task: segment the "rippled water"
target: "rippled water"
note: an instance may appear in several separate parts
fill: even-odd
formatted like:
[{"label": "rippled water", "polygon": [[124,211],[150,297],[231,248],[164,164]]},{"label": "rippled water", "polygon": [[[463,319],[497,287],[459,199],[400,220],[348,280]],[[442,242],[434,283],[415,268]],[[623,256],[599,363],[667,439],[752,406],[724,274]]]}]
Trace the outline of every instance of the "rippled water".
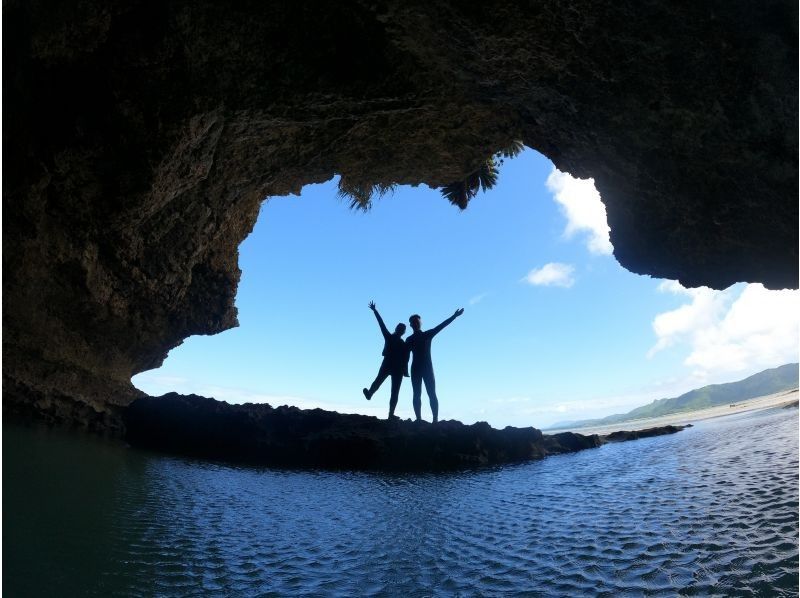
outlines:
[{"label": "rippled water", "polygon": [[678,434],[613,445],[515,467],[447,475],[386,475],[357,473],[287,472],[212,464],[136,451],[83,437],[5,426],[3,449],[3,591],[8,596],[151,595],[504,595],[798,595],[798,413],[795,408],[705,421]]}]

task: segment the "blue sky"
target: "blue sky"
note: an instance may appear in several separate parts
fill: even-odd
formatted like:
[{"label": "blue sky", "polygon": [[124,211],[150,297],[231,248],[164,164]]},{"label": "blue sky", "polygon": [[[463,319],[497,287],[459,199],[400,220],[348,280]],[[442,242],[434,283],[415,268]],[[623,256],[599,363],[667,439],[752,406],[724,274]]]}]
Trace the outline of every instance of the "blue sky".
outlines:
[{"label": "blue sky", "polygon": [[[192,337],[171,352],[163,367],[134,377],[135,386],[155,396],[168,392],[195,393],[233,402],[265,402],[387,416],[389,382],[367,403],[360,391],[371,382],[381,361],[382,337],[367,304],[374,299],[389,328],[418,312],[425,328],[433,327],[463,306],[466,313],[435,338],[432,351],[442,418],[505,425],[546,427],[558,421],[581,419],[622,412],[658,398],[674,396],[704,384],[735,380],[764,369],[797,360],[800,296],[797,291],[766,291],[759,285],[738,284],[724,291],[685,289],[673,282],[636,275],[624,270],[611,255],[604,210],[591,181],[580,181],[557,171],[542,155],[530,150],[503,164],[497,187],[478,196],[463,213],[426,186],[401,188],[376,202],[368,213],[353,211],[337,195],[336,179],[304,188],[301,195],[265,200],[255,230],[240,246],[241,281],[237,298],[240,327],[212,337]],[[397,412],[402,417],[412,417],[410,383],[404,380]],[[426,397],[423,392],[423,418],[431,419]]]}]

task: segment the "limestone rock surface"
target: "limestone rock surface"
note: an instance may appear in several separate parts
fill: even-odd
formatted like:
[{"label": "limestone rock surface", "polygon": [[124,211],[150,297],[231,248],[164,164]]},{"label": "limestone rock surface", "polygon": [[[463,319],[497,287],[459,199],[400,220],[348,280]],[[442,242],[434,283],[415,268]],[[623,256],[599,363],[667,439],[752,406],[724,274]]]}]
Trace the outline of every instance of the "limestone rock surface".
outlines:
[{"label": "limestone rock surface", "polygon": [[213,334],[236,325],[237,247],[252,229],[264,198],[292,193],[338,174],[359,182],[443,185],[463,178],[487,156],[517,138],[550,158],[558,168],[580,177],[593,177],[606,205],[616,259],[631,271],[720,289],[738,281],[762,282],[770,288],[797,287],[797,3],[785,0],[684,3],[605,0],[440,2],[406,0],[328,2],[167,0],[162,2],[78,0],[8,0],[3,7],[3,360],[4,402],[66,420],[81,410],[59,409],[62,400],[77,401],[99,414],[137,398],[130,376],[159,366],[170,349],[192,334]]}]

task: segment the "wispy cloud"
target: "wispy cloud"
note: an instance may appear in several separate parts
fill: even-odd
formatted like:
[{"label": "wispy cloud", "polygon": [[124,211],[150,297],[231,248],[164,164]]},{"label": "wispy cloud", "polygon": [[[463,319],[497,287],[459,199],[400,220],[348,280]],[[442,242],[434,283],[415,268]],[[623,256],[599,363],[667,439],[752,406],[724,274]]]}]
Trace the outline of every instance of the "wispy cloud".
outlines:
[{"label": "wispy cloud", "polygon": [[572,265],[562,263],[552,262],[539,268],[531,270],[522,280],[530,285],[539,286],[554,286],[566,288],[572,287],[575,281],[573,276],[574,268]]},{"label": "wispy cloud", "polygon": [[590,419],[616,413],[622,413],[647,403],[661,396],[654,396],[652,392],[637,392],[613,396],[552,401],[527,397],[515,397],[494,399],[489,402],[491,406],[474,413],[476,416],[489,417],[495,424],[502,425],[546,427],[552,425],[558,421]]},{"label": "wispy cloud", "polygon": [[559,204],[567,220],[567,224],[564,232],[565,238],[570,238],[579,233],[586,232],[586,245],[591,253],[609,255],[614,251],[610,241],[605,207],[601,200],[600,194],[595,188],[593,179],[577,179],[554,168],[546,181],[547,188],[553,195],[554,200]]},{"label": "wispy cloud", "polygon": [[693,369],[692,375],[698,383],[713,379],[718,375],[740,372],[751,372],[797,360],[800,340],[800,291],[792,290],[771,291],[758,284],[749,284],[740,290],[736,287],[718,291],[706,288],[686,289],[676,282],[666,281],[659,285],[658,290],[686,297],[688,302],[673,310],[658,314],[652,322],[657,341],[647,354],[650,359],[660,351],[675,346],[688,346],[690,352],[683,363]]},{"label": "wispy cloud", "polygon": [[484,292],[469,299],[468,304],[470,305],[474,305],[480,303],[483,299],[489,295],[489,293],[488,292]]},{"label": "wispy cloud", "polygon": [[530,397],[522,396],[513,396],[515,397],[499,398],[493,399],[489,402],[500,405],[511,404],[528,403],[534,400]]}]

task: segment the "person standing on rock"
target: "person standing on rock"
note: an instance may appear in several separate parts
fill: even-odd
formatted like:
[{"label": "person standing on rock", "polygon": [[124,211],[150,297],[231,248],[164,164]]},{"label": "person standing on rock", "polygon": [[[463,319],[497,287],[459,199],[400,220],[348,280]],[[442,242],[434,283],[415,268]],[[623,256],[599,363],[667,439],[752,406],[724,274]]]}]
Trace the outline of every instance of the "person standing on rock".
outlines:
[{"label": "person standing on rock", "polygon": [[391,387],[389,419],[395,418],[394,412],[397,404],[403,377],[408,375],[408,369],[409,351],[402,337],[406,330],[406,326],[402,322],[397,325],[393,334],[390,334],[373,301],[368,306],[373,311],[385,340],[384,348],[382,354],[384,358],[377,375],[369,389],[365,388],[362,391],[366,399],[370,400],[374,394],[386,379],[391,375]]},{"label": "person standing on rock", "polygon": [[423,380],[429,398],[433,424],[438,422],[438,400],[435,388],[435,380],[431,356],[431,343],[434,336],[458,317],[464,313],[463,308],[458,308],[452,316],[430,330],[421,331],[421,317],[417,314],[412,315],[409,319],[413,332],[406,340],[406,344],[413,355],[411,370],[411,379],[413,394],[413,406],[417,421],[421,421],[421,391]]}]

